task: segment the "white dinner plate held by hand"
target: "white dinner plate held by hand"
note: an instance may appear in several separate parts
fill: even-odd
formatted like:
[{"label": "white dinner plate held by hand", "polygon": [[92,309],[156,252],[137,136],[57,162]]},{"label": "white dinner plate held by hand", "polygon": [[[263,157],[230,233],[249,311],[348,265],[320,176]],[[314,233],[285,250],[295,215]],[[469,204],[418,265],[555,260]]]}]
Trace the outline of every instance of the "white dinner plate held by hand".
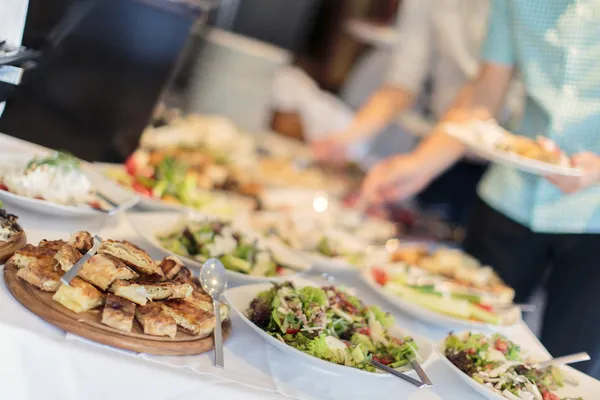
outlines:
[{"label": "white dinner plate held by hand", "polygon": [[556,175],[571,176],[581,176],[583,172],[579,169],[564,165],[557,165],[529,158],[511,152],[500,150],[497,146],[507,132],[493,121],[483,121],[475,120],[468,123],[460,124],[446,124],[445,129],[448,134],[466,145],[471,152],[483,158],[493,162],[511,167],[540,176]]}]

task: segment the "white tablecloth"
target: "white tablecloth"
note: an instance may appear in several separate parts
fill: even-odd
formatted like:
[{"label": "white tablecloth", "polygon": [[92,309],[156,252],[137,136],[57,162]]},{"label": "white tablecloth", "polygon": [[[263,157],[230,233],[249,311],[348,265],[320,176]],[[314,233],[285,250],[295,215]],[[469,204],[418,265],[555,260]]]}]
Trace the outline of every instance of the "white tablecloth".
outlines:
[{"label": "white tablecloth", "polygon": [[[317,369],[271,348],[237,318],[233,317],[233,331],[225,347],[226,369],[212,368],[212,353],[186,357],[162,357],[136,354],[102,346],[69,335],[38,318],[15,301],[2,282],[0,286],[0,399],[15,400],[53,399],[60,400],[133,399],[156,400],[212,398],[241,399],[264,399],[287,398],[312,399],[360,399],[368,397],[425,400],[443,399],[456,400],[478,399],[479,395],[459,381],[437,357],[427,371],[435,386],[431,389],[417,389],[397,379],[366,378],[362,380],[350,379]],[[149,250],[153,257],[159,258],[160,254],[136,235],[125,216],[89,221],[68,221],[28,214],[16,209],[9,209],[18,214],[33,243],[43,237],[58,238],[76,230],[85,229],[100,233],[103,237],[129,240]],[[444,337],[447,331],[426,326],[399,313],[393,312],[399,325],[415,333],[436,341]],[[505,332],[512,339],[542,356],[548,355],[526,326],[522,324]],[[352,277],[338,277],[339,281],[355,288],[367,304],[376,302],[391,311],[390,305]],[[595,394],[600,392],[600,382],[579,374],[581,393],[588,399],[596,398]],[[0,148],[25,150],[29,147],[0,135]]]}]

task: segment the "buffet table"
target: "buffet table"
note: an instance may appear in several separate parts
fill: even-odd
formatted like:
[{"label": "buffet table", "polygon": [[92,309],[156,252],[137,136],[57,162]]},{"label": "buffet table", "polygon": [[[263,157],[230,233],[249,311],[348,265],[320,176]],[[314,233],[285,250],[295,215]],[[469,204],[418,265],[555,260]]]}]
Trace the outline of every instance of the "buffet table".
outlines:
[{"label": "buffet table", "polygon": [[[46,399],[77,400],[113,399],[178,400],[203,398],[252,399],[292,398],[305,399],[348,399],[368,397],[425,400],[441,399],[458,400],[479,399],[479,395],[459,380],[437,356],[426,371],[436,387],[429,389],[417,389],[391,376],[350,379],[306,364],[300,359],[292,359],[267,344],[236,316],[232,318],[233,328],[232,335],[225,343],[225,369],[214,369],[212,352],[197,356],[175,357],[154,356],[124,351],[90,342],[59,330],[28,311],[15,300],[2,282],[0,291],[0,398],[14,400]],[[36,242],[44,238],[52,239],[67,238],[70,232],[83,229],[98,232],[102,237],[127,240],[148,250],[151,256],[159,258],[160,254],[136,234],[125,215],[91,220],[65,220],[30,214],[12,207],[9,212],[16,213],[31,242]],[[366,303],[377,303],[395,316],[398,325],[436,342],[447,334],[447,330],[424,325],[396,311],[349,272],[335,277],[336,283],[352,287]],[[502,331],[510,338],[544,358],[550,356],[522,321],[518,326]],[[600,392],[600,382],[577,372],[572,372],[580,382],[580,394],[588,399],[597,398],[595,394]],[[36,150],[29,144],[0,134],[0,147],[5,151]]]}]

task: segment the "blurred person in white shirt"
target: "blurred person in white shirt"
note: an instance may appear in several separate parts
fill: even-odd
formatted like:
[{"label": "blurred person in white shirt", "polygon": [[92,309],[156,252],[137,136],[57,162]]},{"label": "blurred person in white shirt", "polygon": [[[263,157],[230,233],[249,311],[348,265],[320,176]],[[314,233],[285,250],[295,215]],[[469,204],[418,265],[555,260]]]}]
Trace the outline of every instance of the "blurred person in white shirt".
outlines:
[{"label": "blurred person in white shirt", "polygon": [[[383,85],[364,104],[346,129],[333,133],[326,138],[313,143],[314,155],[324,162],[345,162],[352,158],[350,151],[357,143],[372,140],[369,157],[384,158],[394,149],[394,141],[398,141],[411,130],[402,128],[402,120],[414,113],[415,106],[425,103],[425,110],[418,110],[419,114],[430,121],[432,126],[447,110],[463,85],[477,75],[479,67],[479,52],[487,31],[487,23],[490,6],[489,0],[404,0],[398,20],[399,35]],[[465,160],[432,183],[420,196],[423,203],[439,202],[449,203],[452,209],[450,219],[464,221],[471,202],[475,200],[475,187],[485,169],[484,163]],[[507,98],[501,122],[506,126],[509,121],[518,119],[522,103],[521,86],[516,79]],[[394,123],[398,129],[387,129],[385,137],[374,138],[384,129]]]}]

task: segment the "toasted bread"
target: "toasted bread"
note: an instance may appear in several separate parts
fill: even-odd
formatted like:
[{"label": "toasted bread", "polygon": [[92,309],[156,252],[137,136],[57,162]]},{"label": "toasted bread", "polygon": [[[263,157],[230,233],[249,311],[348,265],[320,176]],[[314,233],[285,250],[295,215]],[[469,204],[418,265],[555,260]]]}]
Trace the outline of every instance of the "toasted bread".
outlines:
[{"label": "toasted bread", "polygon": [[64,244],[54,256],[54,258],[59,264],[61,269],[66,272],[72,268],[74,264],[78,262],[81,259],[82,255],[76,248],[68,244]]},{"label": "toasted bread", "polygon": [[19,250],[12,256],[10,260],[13,264],[19,268],[25,267],[33,261],[41,261],[46,262],[48,261],[56,263],[53,258],[56,252],[48,248],[37,247],[30,244],[28,244]]},{"label": "toasted bread", "polygon": [[62,248],[62,246],[66,244],[66,242],[62,240],[46,240],[44,239],[39,242],[38,247],[47,248],[57,252]]},{"label": "toasted bread", "polygon": [[160,277],[164,277],[164,273],[156,264],[147,253],[131,244],[127,242],[109,240],[105,240],[98,249],[98,253],[111,255],[119,259],[140,273],[146,275]]},{"label": "toasted bread", "polygon": [[69,239],[67,243],[75,248],[83,254],[87,253],[94,245],[94,241],[92,236],[89,232],[85,231],[80,231],[73,234]]},{"label": "toasted bread", "polygon": [[135,311],[135,317],[142,327],[145,334],[157,336],[167,336],[174,338],[177,332],[177,324],[174,318],[167,314],[159,303],[150,303],[144,306],[138,306]]},{"label": "toasted bread", "polygon": [[74,312],[79,313],[90,310],[104,304],[104,295],[92,285],[82,279],[76,277],[71,280],[70,286],[61,285],[52,298],[65,307]]},{"label": "toasted bread", "polygon": [[116,280],[128,280],[136,278],[139,276],[136,272],[131,269],[118,259],[109,255],[101,254],[96,254],[87,261],[78,272],[78,276],[101,289],[105,290]]},{"label": "toasted bread", "polygon": [[159,265],[164,274],[166,278],[170,280],[174,278],[184,267],[183,263],[176,257],[172,256],[168,256],[161,261]]},{"label": "toasted bread", "polygon": [[129,332],[131,331],[136,307],[135,304],[127,300],[117,296],[111,294],[107,295],[105,304],[102,315],[102,323],[106,325],[122,331]]},{"label": "toasted bread", "polygon": [[151,300],[176,299],[182,299],[187,297],[193,292],[193,288],[189,283],[169,282],[160,282],[138,281],[137,283],[145,288],[149,296],[148,298]]},{"label": "toasted bread", "polygon": [[202,286],[201,285],[197,277],[193,276],[191,272],[185,265],[173,279],[174,282],[183,282],[191,284],[194,287],[199,288]]},{"label": "toasted bread", "polygon": [[168,314],[174,318],[178,325],[187,331],[197,336],[204,337],[209,335],[213,330],[215,326],[216,320],[215,316],[211,313],[193,306],[192,304],[183,300],[167,300],[162,303],[163,308]]},{"label": "toasted bread", "polygon": [[61,270],[56,271],[55,266],[56,262],[52,259],[44,259],[40,260],[35,260],[29,263],[26,267],[22,268],[17,271],[17,276],[21,278],[30,284],[44,291],[52,292],[56,292],[60,286],[60,279],[63,274]]},{"label": "toasted bread", "polygon": [[146,305],[148,301],[149,295],[145,288],[142,286],[133,282],[120,280],[117,280],[110,286],[109,291],[120,297],[122,297],[135,303],[141,305]]}]

